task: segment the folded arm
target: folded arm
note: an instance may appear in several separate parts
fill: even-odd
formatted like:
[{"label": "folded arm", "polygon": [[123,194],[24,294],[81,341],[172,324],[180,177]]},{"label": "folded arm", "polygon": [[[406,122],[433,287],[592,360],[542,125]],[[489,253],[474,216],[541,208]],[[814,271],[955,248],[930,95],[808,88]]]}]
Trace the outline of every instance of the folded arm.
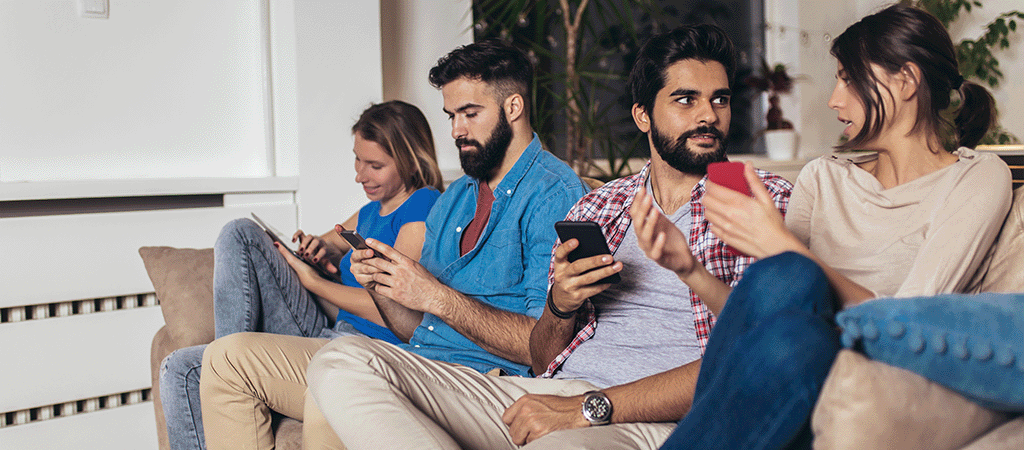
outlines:
[{"label": "folded arm", "polygon": [[[601,390],[608,396],[613,408],[612,423],[658,422],[674,422],[680,420],[689,410],[693,401],[696,383],[700,368],[700,359],[685,365],[629,383]],[[591,426],[581,413],[583,395],[568,397],[551,395],[529,394],[520,398],[503,413],[503,420],[509,428],[514,441],[521,446],[554,431]]]}]

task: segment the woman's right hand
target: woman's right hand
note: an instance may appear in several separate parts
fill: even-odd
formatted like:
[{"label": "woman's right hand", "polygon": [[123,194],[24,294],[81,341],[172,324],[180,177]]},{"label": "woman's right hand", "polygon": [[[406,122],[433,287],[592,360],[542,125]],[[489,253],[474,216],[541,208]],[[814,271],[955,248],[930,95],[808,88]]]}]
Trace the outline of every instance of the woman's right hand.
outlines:
[{"label": "woman's right hand", "polygon": [[328,251],[327,242],[315,235],[310,235],[306,234],[300,229],[295,232],[292,238],[292,242],[298,242],[298,246],[297,253],[307,260],[324,268],[333,274],[338,269],[327,259]]},{"label": "woman's right hand", "polygon": [[749,162],[745,164],[744,175],[754,197],[751,197],[708,181],[703,202],[707,219],[710,223],[712,232],[729,245],[747,255],[760,259],[788,251],[808,253],[805,246],[786,228],[783,216],[777,208],[771,195]]}]

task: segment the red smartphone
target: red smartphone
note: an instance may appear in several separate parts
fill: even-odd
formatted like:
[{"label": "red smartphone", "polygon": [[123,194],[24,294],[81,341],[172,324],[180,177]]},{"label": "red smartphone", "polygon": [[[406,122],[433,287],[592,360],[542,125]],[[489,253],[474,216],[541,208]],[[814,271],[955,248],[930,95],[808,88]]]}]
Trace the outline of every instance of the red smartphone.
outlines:
[{"label": "red smartphone", "polygon": [[744,176],[745,165],[740,162],[718,162],[709,164],[707,168],[709,180],[715,183],[746,195],[751,196],[752,192]]},{"label": "red smartphone", "polygon": [[[752,192],[744,176],[745,165],[740,162],[718,162],[709,164],[707,168],[709,180],[717,184],[752,197]],[[735,256],[748,256],[731,246],[727,246],[728,251]]]}]

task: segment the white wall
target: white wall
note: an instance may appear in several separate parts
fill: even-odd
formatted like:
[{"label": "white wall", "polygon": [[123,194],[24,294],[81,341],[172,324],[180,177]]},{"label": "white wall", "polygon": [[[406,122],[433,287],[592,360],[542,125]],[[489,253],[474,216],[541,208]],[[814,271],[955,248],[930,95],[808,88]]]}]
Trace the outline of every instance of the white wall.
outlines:
[{"label": "white wall", "polygon": [[429,2],[418,0],[381,0],[382,15],[381,26],[383,52],[384,100],[402,100],[415,105],[421,109],[429,122],[434,136],[439,164],[448,181],[452,181],[450,174],[461,174],[460,164],[451,134],[451,128],[446,115],[442,112],[443,102],[439,91],[428,83],[428,70],[436,64],[438,59],[456,47],[472,42],[472,18],[470,12],[471,0],[442,0]]},{"label": "white wall", "polygon": [[[887,0],[856,0],[852,2],[823,2],[816,0],[766,0],[766,23],[767,59],[769,63],[782,62],[791,68],[791,74],[800,76],[793,93],[783,98],[782,106],[786,117],[796,124],[800,142],[800,158],[810,158],[829,152],[841,134],[842,126],[826,105],[834,84],[835,62],[829,52],[832,37],[838,36],[850,24],[892,2]],[[1017,75],[1024,72],[1024,23],[1018,22],[1020,32],[1012,40],[1013,48],[996,53],[1006,77],[1000,87],[992,90],[1000,109],[1002,126],[1024,140],[1024,121],[1017,119],[1024,115],[1024,79]],[[983,26],[1000,13],[1012,9],[1024,10],[1019,0],[983,0],[984,7],[961,19],[953,28],[952,36],[955,42],[965,38],[975,38],[981,34]]]},{"label": "white wall", "polygon": [[295,5],[296,48],[295,53],[299,158],[299,226],[311,232],[321,233],[342,222],[357,211],[367,200],[362,190],[354,181],[351,127],[361,111],[373,102],[380,102],[382,97],[380,6],[379,1],[293,0]]},{"label": "white wall", "polygon": [[48,0],[38,1],[0,0],[0,61],[4,61],[0,83],[0,182],[60,180],[215,176],[251,177],[271,175],[266,154],[266,135],[262,72],[263,58],[259,1],[229,0],[210,2],[203,0],[110,0],[110,19],[87,19],[79,16],[75,0]]},{"label": "white wall", "polygon": [[[254,210],[281,228],[298,225],[321,232],[350,215],[367,200],[353,179],[350,126],[363,108],[382,99],[380,0],[176,0],[110,0],[109,19],[79,18],[76,0],[0,0],[0,177],[0,201],[206,193],[225,193],[225,208],[0,218],[0,285],[5,289],[0,308],[137,294],[152,290],[136,249],[143,245],[211,247],[220,225]],[[0,361],[17,361],[0,375],[0,385],[16,388],[19,396],[0,396],[0,413],[147,388],[149,384],[149,341],[162,321],[157,307],[139,308],[129,311],[0,323],[0,336],[15,344],[0,352]],[[0,448],[64,448],[72,436],[80,448],[156,448],[156,432],[150,403],[12,426],[0,424]],[[60,373],[69,366],[80,378],[56,387],[40,374]],[[73,362],[51,349],[69,350],[85,347]],[[133,346],[108,343],[126,334]],[[39,361],[18,357],[24,354],[37,356]],[[139,433],[117,433],[126,427]]]},{"label": "white wall", "polygon": [[[353,179],[350,126],[363,108],[382,99],[380,1],[248,0],[201,1],[111,0],[109,19],[81,18],[76,0],[0,1],[0,60],[5,61],[0,81],[0,183],[161,178],[299,176],[299,225],[320,232],[345,219],[367,201]],[[272,38],[265,38],[268,19]]]}]

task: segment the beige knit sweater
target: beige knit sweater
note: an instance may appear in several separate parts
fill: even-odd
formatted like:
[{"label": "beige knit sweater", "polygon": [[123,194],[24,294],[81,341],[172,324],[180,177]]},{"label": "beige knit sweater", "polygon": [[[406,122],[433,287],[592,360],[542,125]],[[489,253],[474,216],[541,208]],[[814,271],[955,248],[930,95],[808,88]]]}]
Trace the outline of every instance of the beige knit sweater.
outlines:
[{"label": "beige knit sweater", "polygon": [[960,157],[958,162],[913,181],[885,190],[876,178],[856,165],[851,159],[873,158],[873,154],[856,156],[828,155],[808,163],[800,173],[794,188],[786,218],[787,227],[809,247],[812,252],[843,275],[873,292],[876,297],[905,297],[962,291],[978,267],[998,233],[1011,204],[1010,174],[1006,165],[995,155],[980,153],[967,148],[961,148],[954,153]]}]

